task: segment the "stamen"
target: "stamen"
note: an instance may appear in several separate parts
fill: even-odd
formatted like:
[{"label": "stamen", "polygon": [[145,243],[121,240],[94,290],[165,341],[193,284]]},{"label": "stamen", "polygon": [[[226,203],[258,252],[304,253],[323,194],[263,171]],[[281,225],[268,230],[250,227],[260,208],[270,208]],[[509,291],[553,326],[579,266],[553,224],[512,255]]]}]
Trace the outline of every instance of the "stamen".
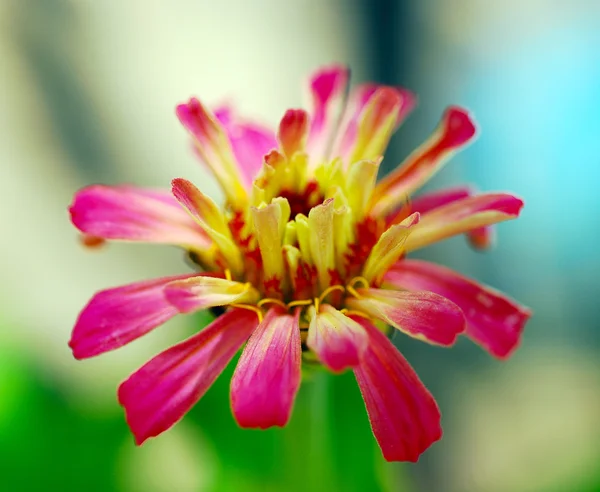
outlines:
[{"label": "stamen", "polygon": [[357,284],[362,284],[364,288],[369,288],[370,286],[369,282],[364,277],[360,276],[355,276],[357,277],[352,278],[348,284],[347,283],[346,289],[350,294],[358,299],[362,297],[356,290],[354,286]]},{"label": "stamen", "polygon": [[254,305],[244,304],[230,304],[229,307],[240,308],[250,310],[255,312],[257,314],[260,324],[263,320],[263,315],[262,311],[258,307]]},{"label": "stamen", "polygon": [[370,285],[367,279],[361,276],[356,276],[349,281],[348,285],[352,286],[353,287],[356,285],[354,284],[361,283],[365,289],[370,287]]},{"label": "stamen", "polygon": [[323,302],[326,297],[332,292],[337,291],[345,292],[345,287],[341,285],[333,285],[329,287],[319,296],[319,302]]},{"label": "stamen", "polygon": [[314,301],[308,299],[306,300],[298,300],[290,302],[287,304],[287,308],[290,309],[293,307],[298,306],[307,306],[312,304],[313,302]]},{"label": "stamen", "polygon": [[265,298],[260,300],[257,304],[258,307],[262,307],[266,304],[276,304],[284,308],[284,309],[288,309],[288,307],[285,303],[278,299],[272,298]]},{"label": "stamen", "polygon": [[362,297],[354,288],[349,285],[346,288],[346,289],[350,294],[358,299],[359,299]]},{"label": "stamen", "polygon": [[318,315],[319,311],[320,303],[320,298],[314,298],[315,311]]},{"label": "stamen", "polygon": [[366,319],[371,320],[369,316],[362,312],[353,310],[350,310],[346,308],[344,308],[340,310],[341,313],[347,316],[354,315],[362,317]]},{"label": "stamen", "polygon": [[229,269],[225,269],[224,272],[224,273],[226,280],[230,281],[232,280],[231,271]]}]

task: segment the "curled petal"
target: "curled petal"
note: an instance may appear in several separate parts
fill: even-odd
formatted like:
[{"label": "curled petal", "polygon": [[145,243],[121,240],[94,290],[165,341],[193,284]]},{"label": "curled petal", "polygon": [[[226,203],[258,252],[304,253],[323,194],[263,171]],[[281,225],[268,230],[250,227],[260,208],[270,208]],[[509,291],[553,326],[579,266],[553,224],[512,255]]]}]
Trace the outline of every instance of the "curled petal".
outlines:
[{"label": "curled petal", "polygon": [[313,165],[321,162],[327,158],[338,128],[339,120],[346,101],[349,78],[349,70],[345,67],[337,65],[319,70],[310,78],[310,90],[312,98],[312,104],[311,123],[308,142],[309,154],[313,160]]},{"label": "curled petal", "polygon": [[423,215],[418,225],[413,228],[405,246],[407,251],[414,250],[449,237],[500,222],[516,218],[519,214],[523,205],[523,201],[515,196],[503,193],[487,193],[465,198],[449,203]]},{"label": "curled petal", "polygon": [[114,187],[99,185],[92,185],[77,192],[69,209],[73,224],[83,233],[101,238],[108,239],[170,244],[174,244],[201,249],[207,248],[213,243],[171,195],[166,192],[123,186]]},{"label": "curled petal", "polygon": [[353,317],[369,334],[369,344],[360,364],[354,371],[356,379],[363,397],[373,432],[387,461],[407,461],[416,462],[421,454],[432,444],[441,438],[442,432],[440,423],[441,417],[439,409],[434,399],[406,360],[386,337],[366,319],[359,317]]},{"label": "curled petal", "polygon": [[259,298],[259,293],[250,285],[215,277],[196,276],[183,280],[176,280],[166,285],[164,291],[167,300],[182,313],[188,313],[216,306],[222,306],[235,303],[256,303]]},{"label": "curled petal", "polygon": [[320,312],[313,311],[306,344],[319,358],[321,362],[334,372],[339,372],[347,368],[354,367],[358,365],[362,356],[367,348],[368,340],[367,334],[363,327],[328,304],[321,306]]},{"label": "curled petal", "polygon": [[394,287],[413,290],[427,290],[443,296],[453,302],[462,309],[467,322],[466,335],[489,351],[493,355],[500,358],[507,358],[519,344],[524,326],[531,315],[531,311],[498,291],[467,278],[445,267],[419,260],[402,260],[385,275],[384,281]]},{"label": "curled petal", "polygon": [[410,194],[425,183],[433,174],[439,170],[452,154],[472,140],[476,132],[474,123],[467,111],[457,107],[451,107],[445,112],[440,124],[430,139],[413,152],[398,169],[388,175],[378,183],[374,195],[377,199],[373,204],[373,213],[378,214],[388,212],[398,206]]},{"label": "curled petal", "polygon": [[243,120],[236,116],[232,108],[225,106],[215,110],[215,116],[223,126],[226,132],[232,147],[236,160],[240,166],[240,170],[243,176],[246,187],[250,188],[252,182],[261,168],[266,154],[277,147],[277,143],[274,131],[260,124]]},{"label": "curled petal", "polygon": [[267,428],[273,426],[283,426],[287,424],[300,383],[301,375],[301,345],[298,321],[299,312],[294,316],[288,314],[279,307],[271,308],[261,323],[251,336],[242,354],[234,373],[231,383],[231,403],[234,416],[239,425],[246,428]]},{"label": "curled petal", "polygon": [[183,417],[204,394],[213,383],[259,323],[255,313],[240,308],[223,314],[199,333],[159,354],[143,366],[120,385],[118,392],[118,400],[125,410],[127,422],[133,433],[137,444],[141,444],[147,439],[158,435],[168,429]]},{"label": "curled petal", "polygon": [[211,170],[213,174],[220,184],[230,203],[237,207],[243,206],[247,199],[247,193],[242,183],[241,172],[234,156],[230,141],[223,127],[216,117],[197,98],[191,98],[188,103],[177,105],[176,113],[180,121],[194,138],[197,150],[203,160]]},{"label": "curled petal", "polygon": [[81,312],[76,323],[69,343],[75,358],[80,359],[89,358],[120,347],[142,336],[180,312],[166,300],[163,291],[165,285],[176,280],[186,279],[195,275],[187,274],[144,281],[102,291],[95,294]]},{"label": "curled petal", "polygon": [[357,289],[360,298],[346,300],[349,307],[366,313],[377,318],[411,336],[437,345],[449,346],[454,344],[458,335],[465,330],[465,318],[461,309],[452,302],[440,295],[425,291],[413,292],[403,292],[384,289],[370,289]]}]

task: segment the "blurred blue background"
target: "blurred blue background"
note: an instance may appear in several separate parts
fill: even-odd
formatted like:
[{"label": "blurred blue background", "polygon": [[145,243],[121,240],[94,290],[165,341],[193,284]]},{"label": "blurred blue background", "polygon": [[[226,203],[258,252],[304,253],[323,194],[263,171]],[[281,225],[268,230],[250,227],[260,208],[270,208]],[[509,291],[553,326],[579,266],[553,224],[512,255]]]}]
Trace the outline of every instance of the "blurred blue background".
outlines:
[{"label": "blurred blue background", "polygon": [[[433,0],[425,2],[349,0],[163,1],[3,0],[0,4],[0,206],[2,280],[0,302],[0,491],[171,491],[390,490],[426,492],[589,492],[600,490],[600,329],[598,301],[600,218],[600,1]],[[420,104],[396,136],[383,164],[389,171],[430,133],[447,104],[470,107],[482,130],[478,141],[451,161],[427,188],[468,182],[483,190],[509,190],[525,198],[526,206],[520,220],[499,225],[497,247],[485,254],[472,251],[460,237],[421,251],[420,256],[446,264],[510,294],[535,310],[520,349],[508,362],[497,362],[466,340],[447,351],[398,336],[394,340],[435,395],[442,410],[445,436],[414,465],[384,464],[371,435],[360,397],[351,376],[318,375],[302,389],[290,426],[284,430],[240,431],[233,422],[228,406],[226,374],[190,414],[170,432],[136,449],[114,395],[117,384],[153,354],[193,332],[207,318],[182,316],[134,344],[92,361],[74,362],[66,344],[77,313],[97,289],[185,270],[180,252],[171,249],[116,244],[95,253],[82,248],[65,212],[75,190],[93,182],[168,186],[173,176],[193,179],[218,198],[216,187],[193,158],[186,136],[174,115],[174,105],[194,94],[213,104],[231,100],[244,112],[274,126],[286,108],[302,105],[300,86],[315,67],[335,61],[351,65],[355,83],[369,80],[405,86],[419,94]]]}]

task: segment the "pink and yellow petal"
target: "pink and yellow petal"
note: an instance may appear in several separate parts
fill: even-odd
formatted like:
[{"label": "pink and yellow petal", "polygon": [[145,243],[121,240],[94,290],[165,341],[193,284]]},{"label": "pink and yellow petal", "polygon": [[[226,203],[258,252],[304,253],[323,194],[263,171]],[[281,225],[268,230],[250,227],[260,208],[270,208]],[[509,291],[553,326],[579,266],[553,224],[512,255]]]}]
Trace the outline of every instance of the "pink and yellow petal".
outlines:
[{"label": "pink and yellow petal", "polygon": [[244,349],[234,373],[231,383],[231,403],[234,416],[239,425],[246,428],[259,428],[264,429],[274,426],[285,426],[290,417],[295,397],[299,388],[301,377],[301,344],[298,320],[299,312],[292,316],[278,306],[269,310],[263,320],[253,333]]},{"label": "pink and yellow petal", "polygon": [[283,153],[289,160],[297,152],[304,151],[308,134],[309,117],[305,110],[298,109],[289,109],[285,114],[280,123],[278,134],[278,140]]},{"label": "pink and yellow petal", "polygon": [[187,103],[178,105],[176,111],[178,118],[195,140],[196,148],[202,159],[211,170],[213,174],[220,184],[229,201],[234,208],[239,209],[247,203],[247,194],[243,184],[242,174],[234,155],[229,139],[223,127],[213,113],[209,110],[196,98],[191,98]]},{"label": "pink and yellow petal", "polygon": [[469,231],[518,217],[524,203],[520,198],[504,193],[486,193],[466,198],[449,203],[423,215],[418,225],[414,227],[405,245],[407,251],[411,251],[458,234],[465,233]]},{"label": "pink and yellow petal", "polygon": [[167,192],[123,186],[92,185],[77,192],[69,209],[73,224],[84,234],[105,239],[133,241],[168,244],[174,244],[201,250],[209,248],[213,242],[188,215],[175,199]]},{"label": "pink and yellow petal", "polygon": [[181,178],[177,178],[172,181],[172,192],[181,205],[192,217],[198,224],[203,231],[211,238],[220,251],[228,266],[232,273],[237,276],[242,274],[244,266],[242,256],[240,250],[234,242],[232,238],[230,230],[222,213],[218,206],[208,197],[201,192],[197,187],[190,182]]},{"label": "pink and yellow petal", "polygon": [[356,144],[359,133],[359,126],[366,108],[372,101],[373,96],[382,89],[395,92],[402,103],[398,112],[393,131],[401,124],[416,104],[416,97],[409,91],[403,88],[397,87],[383,86],[375,84],[364,84],[355,88],[350,95],[349,102],[347,106],[341,126],[341,130],[335,145],[336,153],[341,156],[347,165],[352,164],[351,154]]},{"label": "pink and yellow petal", "polygon": [[445,112],[440,124],[432,136],[406,159],[403,164],[379,182],[375,190],[373,206],[373,214],[387,213],[397,207],[411,194],[437,172],[454,153],[472,140],[476,132],[476,128],[470,115],[466,110],[456,107],[451,107]]},{"label": "pink and yellow petal", "polygon": [[118,391],[119,403],[124,407],[127,422],[135,437],[135,441],[139,445],[149,438],[156,436],[168,429],[181,419],[204,394],[258,325],[258,318],[255,313],[240,308],[223,314],[199,333],[161,353],[148,362],[121,384]]},{"label": "pink and yellow petal", "polygon": [[226,132],[232,147],[233,152],[243,177],[245,186],[249,189],[253,181],[260,169],[264,160],[264,156],[277,147],[277,141],[274,131],[258,123],[246,121],[238,118],[232,108],[228,106],[224,106],[215,110],[215,116],[222,125]]},{"label": "pink and yellow petal", "polygon": [[349,71],[347,67],[337,65],[321,69],[310,77],[310,90],[312,102],[311,122],[308,143],[308,148],[312,166],[318,164],[327,159],[338,130],[339,119],[346,104],[347,90],[349,79]]},{"label": "pink and yellow petal", "polygon": [[[449,188],[420,195],[412,200],[410,204],[411,211],[423,214],[445,205],[474,195],[474,191],[469,187],[457,187],[455,188]],[[482,250],[490,248],[493,244],[495,235],[493,226],[483,226],[466,232],[467,238],[470,244],[473,248]]]},{"label": "pink and yellow petal", "polygon": [[368,345],[368,336],[364,328],[355,321],[326,303],[320,307],[320,311],[312,310],[306,345],[318,356],[321,362],[332,371],[339,372],[358,365]]},{"label": "pink and yellow petal", "polygon": [[118,348],[142,336],[180,313],[177,309],[166,300],[163,290],[166,285],[173,281],[187,279],[197,274],[187,274],[144,281],[109,289],[96,293],[80,313],[73,330],[69,344],[75,358],[80,359],[92,357]]},{"label": "pink and yellow petal", "polygon": [[349,158],[349,163],[367,159],[371,160],[379,158],[385,151],[404,106],[409,104],[400,92],[393,88],[383,86],[375,92],[364,109],[358,122],[357,132]]},{"label": "pink and yellow petal", "polygon": [[240,303],[247,303],[254,304],[259,300],[260,296],[257,290],[248,283],[242,283],[216,277],[196,276],[186,279],[173,281],[165,286],[164,291],[167,300],[182,313],[189,313],[212,307]]},{"label": "pink and yellow petal", "polygon": [[392,226],[382,234],[372,249],[365,263],[362,275],[368,282],[373,282],[378,283],[387,270],[402,256],[405,250],[404,246],[414,226],[420,222],[419,214],[416,213],[411,215],[399,224]]},{"label": "pink and yellow petal", "polygon": [[466,326],[464,314],[458,306],[441,295],[425,291],[414,292],[390,290],[386,289],[363,288],[357,290],[359,298],[348,298],[347,305],[351,309],[363,312],[381,320],[388,324],[413,337],[434,344],[445,346],[450,346],[454,344],[458,335],[464,331]]},{"label": "pink and yellow petal", "polygon": [[507,358],[518,346],[525,325],[531,315],[531,311],[498,291],[463,276],[445,267],[420,260],[402,260],[388,272],[384,280],[386,284],[402,289],[431,291],[445,297],[461,308],[467,321],[466,336],[482,346],[493,355],[500,358]]},{"label": "pink and yellow petal", "polygon": [[365,403],[371,427],[386,461],[407,461],[416,462],[421,454],[442,436],[440,411],[433,397],[420,380],[410,365],[387,338],[367,320],[360,317],[354,317],[355,321],[365,328],[369,337],[369,344],[360,364],[353,370]]}]

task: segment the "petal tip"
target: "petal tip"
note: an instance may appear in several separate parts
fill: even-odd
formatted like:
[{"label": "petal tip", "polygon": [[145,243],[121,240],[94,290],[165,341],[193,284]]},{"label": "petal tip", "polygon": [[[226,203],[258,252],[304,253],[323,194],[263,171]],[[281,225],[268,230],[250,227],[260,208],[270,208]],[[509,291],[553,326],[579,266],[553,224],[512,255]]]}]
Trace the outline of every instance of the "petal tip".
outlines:
[{"label": "petal tip", "polygon": [[471,115],[466,109],[456,106],[451,106],[445,111],[443,120],[445,129],[445,136],[446,144],[451,147],[456,147],[464,145],[472,139],[477,134],[477,128]]}]

